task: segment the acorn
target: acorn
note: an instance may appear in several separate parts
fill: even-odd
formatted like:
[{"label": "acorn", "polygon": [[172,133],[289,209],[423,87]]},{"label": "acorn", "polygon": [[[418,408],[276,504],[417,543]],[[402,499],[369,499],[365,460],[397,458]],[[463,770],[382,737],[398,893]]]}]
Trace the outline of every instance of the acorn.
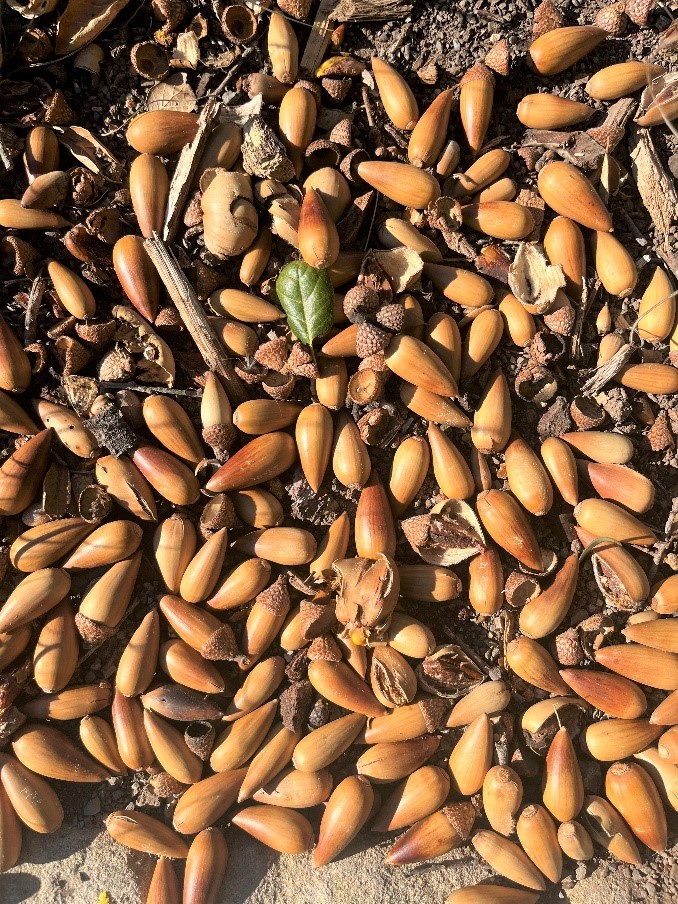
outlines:
[{"label": "acorn", "polygon": [[41,125],[32,127],[27,134],[25,144],[24,163],[29,184],[40,175],[51,173],[58,168],[59,160],[59,143],[55,133],[49,126]]},{"label": "acorn", "polygon": [[476,503],[477,511],[483,525],[495,542],[529,568],[540,572],[543,568],[541,551],[536,537],[526,517],[511,495],[501,490],[489,490],[479,494]]},{"label": "acorn", "polygon": [[652,546],[657,540],[654,532],[636,518],[616,505],[601,499],[587,499],[575,506],[574,516],[578,524],[598,537],[604,537],[641,546]]},{"label": "acorn", "polygon": [[33,572],[51,565],[71,550],[92,532],[93,524],[80,518],[63,518],[37,525],[25,531],[17,537],[11,545],[9,555],[11,564],[18,570],[24,572]]},{"label": "acorn", "polygon": [[309,679],[316,691],[328,700],[354,713],[361,713],[367,716],[377,716],[384,715],[388,710],[378,701],[366,683],[360,679],[350,667],[343,662],[332,662],[325,660],[315,660],[309,665],[308,672]]},{"label": "acorn", "polygon": [[634,453],[634,447],[632,442],[628,437],[621,434],[610,432],[591,431],[586,431],[560,434],[560,439],[581,454],[598,463],[625,464],[630,461]]},{"label": "acorn", "polygon": [[259,803],[290,808],[296,810],[320,805],[325,802],[330,795],[333,782],[331,775],[325,770],[317,772],[301,772],[290,767],[274,777],[266,786],[257,790],[253,794],[253,799]]},{"label": "acorn", "polygon": [[377,57],[371,57],[371,64],[373,73],[385,111],[390,120],[398,129],[405,130],[413,129],[419,118],[419,110],[414,94],[400,74],[389,64]]},{"label": "acorn", "polygon": [[658,745],[659,756],[674,764],[678,763],[678,733],[675,726],[673,726],[665,731],[663,735],[659,738]]},{"label": "acorn", "polygon": [[576,591],[579,574],[579,562],[577,554],[572,554],[565,561],[555,577],[550,587],[528,602],[521,610],[519,620],[521,631],[527,636],[533,638],[542,638],[555,631],[567,615]]},{"label": "acorn", "polygon": [[0,633],[12,631],[28,623],[50,611],[69,593],[71,585],[70,576],[62,569],[46,568],[31,573],[21,580],[12,591],[0,610]]},{"label": "acorn", "polygon": [[17,816],[31,830],[41,834],[50,834],[58,830],[62,825],[64,816],[63,808],[53,788],[45,781],[13,757],[6,754],[0,754],[0,779],[3,790]]},{"label": "acorn", "polygon": [[557,667],[554,661],[547,651],[538,642],[525,637],[520,637],[510,642],[506,650],[506,656],[509,667],[521,678],[529,684],[547,691],[553,694],[568,694],[569,688],[559,675]]},{"label": "acorn", "polygon": [[183,641],[178,639],[172,639],[163,644],[160,649],[158,663],[164,672],[176,682],[188,688],[205,693],[222,693],[225,689],[225,683],[216,667],[202,658],[200,654]]},{"label": "acorn", "polygon": [[654,781],[664,802],[674,810],[678,810],[678,767],[667,759],[660,756],[656,747],[649,747],[633,756],[634,758],[642,762]]},{"label": "acorn", "polygon": [[565,288],[568,295],[575,300],[580,302],[586,273],[586,251],[583,235],[577,223],[565,216],[557,216],[550,224],[544,236],[544,248],[551,264],[561,266],[566,279],[566,284]]},{"label": "acorn", "polygon": [[637,117],[635,121],[639,127],[648,128],[654,126],[663,125],[674,120],[678,114],[678,104],[673,92],[670,88],[667,93],[654,96],[654,91],[651,95],[651,101],[640,117]]},{"label": "acorn", "polygon": [[314,171],[304,180],[304,189],[314,188],[324,203],[332,221],[337,223],[350,205],[351,201],[351,195],[348,182],[339,171],[330,166],[325,166]]},{"label": "acorn", "polygon": [[298,68],[298,44],[295,32],[287,18],[281,12],[274,10],[270,17],[267,38],[267,48],[273,71],[274,77],[284,84],[291,84],[296,80]]},{"label": "acorn", "polygon": [[143,418],[147,427],[154,437],[169,451],[195,466],[205,457],[204,452],[196,431],[185,409],[175,400],[169,397],[158,395],[150,395],[145,400],[142,407]]},{"label": "acorn", "polygon": [[176,634],[204,658],[213,661],[235,658],[236,653],[234,637],[230,626],[224,624],[211,614],[194,607],[175,596],[167,596],[161,598],[159,602],[160,609]]},{"label": "acorn", "polygon": [[233,422],[240,431],[249,435],[263,435],[272,431],[281,430],[295,423],[303,407],[295,403],[283,401],[276,401],[268,399],[256,399],[241,403],[235,410],[233,417]]},{"label": "acorn", "polygon": [[210,295],[209,300],[210,307],[216,314],[246,323],[257,323],[281,320],[285,315],[282,309],[255,295],[238,289],[220,289]]},{"label": "acorn", "polygon": [[356,343],[357,337],[358,324],[352,324],[337,333],[324,344],[321,349],[323,355],[327,356],[342,357],[352,357],[357,355]]},{"label": "acorn", "polygon": [[94,715],[86,715],[81,720],[79,728],[80,741],[91,756],[100,763],[110,772],[115,775],[127,775],[127,769],[120,756],[114,731],[110,724],[100,716]]},{"label": "acorn", "polygon": [[[245,656],[241,663],[241,668],[249,668],[263,655],[280,632],[290,608],[290,600],[282,575],[269,587],[258,594],[246,620],[242,637],[242,646]],[[308,556],[307,561],[312,557],[312,553]]]},{"label": "acorn", "polygon": [[629,95],[648,85],[656,78],[664,74],[664,67],[640,61],[628,61],[622,63],[610,65],[599,70],[589,79],[585,87],[586,92],[594,99],[604,101],[615,100]]},{"label": "acorn", "polygon": [[53,171],[36,177],[30,182],[21,199],[22,207],[44,210],[54,207],[60,206],[65,199],[69,186],[69,178],[67,173],[60,171]]},{"label": "acorn", "polygon": [[333,426],[331,414],[323,405],[316,403],[307,406],[302,410],[296,423],[295,436],[301,466],[305,476],[314,493],[318,493],[328,465],[332,448]]},{"label": "acorn", "polygon": [[22,710],[29,718],[48,719],[55,721],[67,721],[80,718],[105,708],[111,703],[111,689],[107,683],[72,686],[59,692],[40,695],[34,698],[22,706]]},{"label": "acorn", "polygon": [[610,761],[619,758],[623,759],[646,748],[661,734],[662,728],[642,719],[609,719],[587,726],[582,735],[582,742],[590,756],[597,760],[604,761]]},{"label": "acorn", "polygon": [[389,485],[390,504],[395,516],[400,516],[407,508],[421,488],[428,472],[431,456],[429,445],[424,438],[411,436],[402,441],[395,453],[392,464]]},{"label": "acorn", "polygon": [[191,470],[179,460],[169,453],[149,445],[139,445],[131,455],[134,464],[152,487],[164,498],[176,505],[190,505],[198,500],[200,491],[197,479]]},{"label": "acorn", "polygon": [[466,499],[474,493],[474,481],[469,467],[458,449],[446,435],[434,424],[430,424],[427,433],[430,446],[434,473],[437,482],[442,492],[450,499]]},{"label": "acorn", "polygon": [[130,168],[129,183],[132,206],[142,235],[146,238],[152,237],[153,232],[162,233],[169,194],[169,177],[166,169],[159,157],[145,153],[133,160]]},{"label": "acorn", "polygon": [[54,260],[49,262],[47,270],[60,303],[70,315],[79,319],[83,319],[94,316],[96,312],[96,303],[93,293],[85,281],[64,265]]},{"label": "acorn", "polygon": [[141,526],[129,520],[119,520],[105,523],[88,534],[64,560],[63,567],[68,570],[80,571],[90,568],[95,568],[115,563],[134,554],[139,547],[143,534]]},{"label": "acorn", "polygon": [[[81,598],[78,613],[79,618],[113,630],[121,621],[130,602],[141,563],[141,552],[137,552],[131,557],[114,564],[95,582]],[[76,616],[76,623],[81,631],[84,626]]]},{"label": "acorn", "polygon": [[23,229],[48,230],[56,230],[71,227],[71,223],[59,214],[51,210],[43,210],[23,207],[20,200],[15,199],[0,200],[0,226],[6,229],[12,229],[19,230]]},{"label": "acorn", "polygon": [[551,161],[539,171],[538,186],[539,193],[547,205],[557,213],[569,218],[581,225],[597,231],[610,232],[612,228],[611,216],[594,188],[587,178],[574,166],[564,161]]},{"label": "acorn", "polygon": [[225,875],[229,856],[227,844],[220,829],[211,827],[200,832],[192,841],[186,860],[183,893],[183,904],[216,904],[223,879]]},{"label": "acorn", "polygon": [[678,611],[678,575],[672,575],[658,582],[652,589],[652,594],[651,605],[653,610],[660,614],[672,614]]},{"label": "acorn", "polygon": [[624,298],[629,296],[634,290],[638,276],[636,266],[632,256],[615,236],[608,232],[598,231],[592,235],[592,248],[595,261],[596,272],[604,288],[609,294]]},{"label": "acorn", "polygon": [[156,714],[144,708],[143,718],[144,726],[149,742],[157,760],[165,771],[178,781],[184,784],[192,784],[200,780],[202,769],[202,762],[199,757],[188,748],[183,737],[183,733]]},{"label": "acorn", "polygon": [[257,790],[268,786],[285,768],[289,763],[295,747],[301,736],[301,731],[292,731],[279,723],[273,725],[257,754],[252,759],[238,794],[238,802],[242,802],[253,796]]},{"label": "acorn", "polygon": [[655,488],[653,483],[645,476],[624,466],[606,463],[581,462],[582,470],[595,490],[603,499],[616,501],[638,513],[647,512],[653,506],[655,495]]},{"label": "acorn", "polygon": [[454,90],[448,89],[439,93],[424,112],[414,128],[408,144],[408,159],[414,166],[423,167],[432,166],[438,158],[445,142]]},{"label": "acorn", "polygon": [[25,625],[13,631],[0,634],[0,669],[5,670],[7,666],[16,660],[26,648],[32,637],[32,632],[29,625]]},{"label": "acorn", "polygon": [[491,716],[496,715],[504,710],[510,700],[511,694],[506,683],[500,680],[483,682],[458,701],[447,718],[446,727],[451,728],[469,724],[481,713],[486,713]]},{"label": "acorn", "polygon": [[38,432],[38,428],[21,406],[14,401],[11,397],[0,390],[0,428],[4,431],[21,435],[26,434],[34,434]]},{"label": "acorn", "polygon": [[565,822],[574,819],[582,809],[584,798],[584,786],[576,754],[573,747],[567,727],[563,726],[557,732],[552,740],[546,757],[543,790],[543,803],[559,822]]},{"label": "acorn", "polygon": [[356,765],[358,773],[379,784],[403,779],[421,766],[433,755],[440,745],[440,737],[425,734],[424,736],[397,742],[381,742],[369,747],[358,759]]},{"label": "acorn", "polygon": [[63,781],[91,783],[98,783],[110,777],[108,771],[83,751],[64,734],[51,726],[38,724],[25,726],[13,739],[12,746],[15,755],[22,764],[39,775]]},{"label": "acorn", "polygon": [[316,102],[311,92],[300,86],[296,86],[287,92],[280,103],[279,112],[279,130],[288,155],[294,166],[297,178],[300,177],[304,164],[304,154],[311,141],[315,128],[317,111]]},{"label": "acorn", "polygon": [[227,528],[223,527],[210,536],[187,565],[180,582],[180,595],[186,602],[193,603],[201,602],[208,598],[214,589],[220,575],[228,546],[228,535]]},{"label": "acorn", "polygon": [[[425,343],[440,359],[448,369],[457,384],[461,376],[462,362],[462,343],[458,325],[450,315],[442,313],[436,313],[427,321]],[[487,348],[488,344],[484,342],[480,343]]]},{"label": "acorn", "polygon": [[593,670],[572,668],[559,671],[561,677],[575,693],[596,708],[608,715],[624,719],[633,719],[641,717],[647,709],[647,701],[644,693],[638,685],[622,676]]},{"label": "acorn", "polygon": [[676,300],[672,283],[664,268],[657,267],[641,299],[638,311],[638,332],[641,338],[654,344],[661,342],[670,335],[676,316]]},{"label": "acorn", "polygon": [[384,832],[398,830],[421,820],[430,815],[444,804],[449,792],[450,777],[442,768],[435,766],[422,766],[398,784],[380,808],[372,824],[372,832]]},{"label": "acorn", "polygon": [[514,199],[518,190],[515,181],[508,177],[504,177],[471,197],[471,202],[477,204],[482,204],[494,202],[509,201]]},{"label": "acorn", "polygon": [[[607,668],[631,680],[647,686],[668,690],[678,689],[678,655],[658,650],[654,650],[649,661],[647,648],[637,643],[628,644],[604,647],[596,651],[595,656],[597,662]],[[648,661],[652,662],[652,668],[648,670]]]},{"label": "acorn", "polygon": [[495,79],[491,71],[482,63],[478,62],[465,73],[460,82],[460,95],[459,102],[462,125],[470,148],[473,154],[477,156],[484,142],[492,112]]},{"label": "acorn", "polygon": [[310,532],[300,528],[290,527],[272,527],[247,534],[238,538],[233,545],[234,549],[247,555],[259,557],[275,564],[288,565],[308,564],[314,557],[316,550],[316,541]]},{"label": "acorn", "polygon": [[572,26],[555,28],[542,35],[533,42],[528,49],[528,53],[534,67],[539,74],[547,76],[556,75],[573,65],[597,47],[609,35],[605,29],[592,26]]},{"label": "acorn", "polygon": [[476,809],[469,801],[450,804],[413,824],[394,844],[387,853],[384,862],[391,866],[417,863],[437,857],[463,845],[468,838],[477,814]]},{"label": "acorn", "polygon": [[651,363],[641,363],[624,367],[615,377],[616,381],[626,388],[643,392],[660,395],[678,393],[678,368],[670,365]]},{"label": "acorn", "polygon": [[160,523],[154,534],[153,545],[157,564],[166,586],[171,593],[178,593],[181,580],[188,564],[193,557],[197,540],[195,529],[187,517],[177,512]]},{"label": "acorn", "polygon": [[110,496],[126,511],[143,521],[157,521],[157,510],[151,487],[139,470],[126,456],[117,457],[110,455],[97,458],[95,470],[97,483],[106,489]]},{"label": "acorn", "polygon": [[357,555],[364,558],[375,558],[382,553],[392,557],[395,553],[396,543],[395,526],[385,490],[376,472],[372,471],[361,492],[355,516],[354,533]]},{"label": "acorn", "polygon": [[616,809],[606,799],[592,795],[588,795],[585,800],[581,820],[584,826],[594,840],[620,860],[637,866],[641,865],[641,859],[634,839],[626,824]]},{"label": "acorn", "polygon": [[512,424],[512,407],[508,385],[502,369],[498,369],[490,377],[484,389],[480,400],[475,409],[471,437],[474,446],[481,452],[487,453],[501,451],[506,445],[510,437]]},{"label": "acorn", "polygon": [[172,155],[194,140],[198,130],[198,115],[181,111],[165,110],[155,110],[135,116],[127,127],[126,137],[129,145],[141,154]]},{"label": "acorn", "polygon": [[457,598],[461,590],[461,583],[455,573],[446,567],[427,564],[399,566],[400,592],[402,596],[422,602],[446,602]]},{"label": "acorn", "polygon": [[589,834],[580,823],[572,820],[560,824],[557,835],[559,845],[567,857],[573,860],[580,861],[589,861],[593,856],[594,852],[592,840]]},{"label": "acorn", "polygon": [[447,299],[465,307],[482,307],[491,303],[493,296],[493,289],[490,283],[477,273],[459,268],[437,263],[424,263],[424,274]]},{"label": "acorn", "polygon": [[263,559],[253,558],[241,563],[233,568],[226,576],[214,596],[207,601],[207,605],[213,609],[221,610],[237,608],[254,599],[265,587],[269,581],[271,570],[270,564]]},{"label": "acorn", "polygon": [[374,718],[365,730],[361,739],[366,743],[375,744],[394,743],[416,739],[428,732],[436,729],[441,721],[438,709],[435,705],[431,708],[429,699],[415,703],[399,706],[387,715]]},{"label": "acorn", "polygon": [[53,429],[48,429],[38,433],[18,448],[5,460],[0,468],[0,515],[16,515],[25,510],[35,496],[41,484],[49,463],[50,451]]},{"label": "acorn", "polygon": [[240,282],[249,287],[258,282],[262,276],[270,259],[272,243],[272,234],[270,230],[261,228],[255,239],[242,256],[239,274]]},{"label": "acorn", "polygon": [[423,210],[441,195],[440,185],[437,180],[426,171],[404,163],[377,160],[373,161],[358,162],[356,169],[359,178],[397,204]]},{"label": "acorn", "polygon": [[588,105],[552,94],[542,93],[524,95],[518,106],[516,113],[518,119],[526,128],[551,130],[564,129],[586,121],[592,116],[595,110]]},{"label": "acorn", "polygon": [[22,345],[13,330],[1,316],[0,318],[0,388],[10,392],[21,393],[27,389],[31,380],[31,365]]},{"label": "acorn", "polygon": [[451,752],[448,763],[448,767],[452,777],[453,790],[464,796],[469,796],[476,793],[481,789],[486,774],[491,766],[494,746],[493,741],[492,725],[487,715],[483,712],[469,725]]},{"label": "acorn", "polygon": [[525,890],[500,886],[493,884],[481,884],[458,889],[452,892],[446,900],[446,904],[485,904],[489,899],[494,904],[536,904],[539,898],[539,894]]},{"label": "acorn", "polygon": [[334,358],[323,355],[317,355],[319,374],[315,382],[316,395],[319,403],[330,409],[340,409],[345,402],[348,384],[348,377],[345,361],[341,358]]},{"label": "acorn", "polygon": [[217,772],[222,772],[236,769],[245,764],[256,752],[270,729],[278,706],[278,700],[274,699],[236,721],[229,724],[225,731],[218,737],[210,758],[210,767]]},{"label": "acorn", "polygon": [[508,168],[511,158],[508,152],[499,148],[495,148],[478,157],[468,169],[462,174],[457,174],[452,192],[452,197],[460,199],[466,196],[475,194],[496,181]]},{"label": "acorn", "polygon": [[297,854],[310,850],[313,843],[313,830],[307,819],[296,811],[281,807],[266,805],[256,805],[241,810],[232,818],[232,822],[262,843],[273,849],[282,853]]},{"label": "acorn", "polygon": [[321,195],[312,187],[306,189],[301,207],[298,230],[299,249],[304,260],[311,266],[318,269],[326,269],[335,263],[340,249],[340,242],[336,227],[325,204]]},{"label": "acorn", "polygon": [[322,818],[317,845],[313,853],[313,864],[317,867],[325,865],[335,858],[348,844],[360,830],[367,820],[372,810],[374,802],[374,794],[368,780],[359,775],[346,777],[336,788],[329,799]]},{"label": "acorn", "polygon": [[178,878],[170,860],[162,856],[156,863],[144,904],[181,904],[181,891]]},{"label": "acorn", "polygon": [[250,712],[262,705],[273,695],[283,679],[285,662],[281,656],[274,656],[261,662],[252,669],[239,689],[235,694],[224,716],[224,721],[235,721]]},{"label": "acorn", "polygon": [[485,777],[482,788],[482,796],[484,812],[492,829],[501,835],[508,836],[514,832],[516,824],[514,817],[520,807],[523,795],[523,786],[519,775],[509,767],[496,765],[490,768]]},{"label": "acorn", "polygon": [[665,698],[654,710],[650,717],[650,723],[665,726],[670,726],[678,724],[678,694],[674,691]]},{"label": "acorn", "polygon": [[555,883],[559,882],[562,874],[562,853],[558,843],[556,826],[548,811],[539,805],[530,805],[523,810],[516,823],[516,829],[520,843],[532,861],[549,880]]},{"label": "acorn", "polygon": [[492,309],[488,309],[479,313],[473,320],[465,338],[461,364],[461,375],[465,381],[476,374],[492,354],[498,345],[503,335],[504,322],[499,311]]},{"label": "acorn", "polygon": [[157,659],[159,647],[159,622],[158,613],[155,608],[148,613],[130,639],[119,660],[116,675],[116,687],[126,696],[135,696],[144,692],[148,687],[155,673]]},{"label": "acorn", "polygon": [[553,503],[553,492],[549,476],[534,452],[522,437],[514,436],[504,450],[506,475],[511,491],[523,506],[532,514],[538,516],[545,515],[550,509]]},{"label": "acorn", "polygon": [[503,593],[504,583],[501,563],[497,550],[489,546],[485,551],[471,559],[469,563],[469,583],[468,594],[469,600],[475,611],[482,615],[491,615],[499,612],[503,603]]},{"label": "acorn", "polygon": [[471,840],[473,846],[481,857],[499,874],[526,887],[541,891],[545,890],[545,884],[540,872],[527,855],[519,846],[495,832],[487,830],[483,830],[476,833]]},{"label": "acorn", "polygon": [[610,802],[619,812],[638,839],[656,852],[665,851],[667,844],[667,829],[665,812],[656,786],[645,769],[638,764],[616,762],[607,770],[605,782],[605,792]]},{"label": "acorn", "polygon": [[278,476],[292,465],[296,457],[296,444],[290,435],[280,432],[271,432],[255,438],[235,453],[207,482],[206,489],[211,492],[225,492],[254,486]]},{"label": "acorn", "polygon": [[147,814],[137,811],[121,810],[112,812],[105,820],[106,829],[113,839],[129,848],[146,853],[173,858],[186,859],[188,852],[188,845],[170,828]]},{"label": "acorn", "polygon": [[403,381],[400,387],[400,397],[404,404],[412,411],[425,419],[441,425],[455,426],[459,429],[466,429],[470,424],[468,417],[455,405],[449,399],[407,382]]},{"label": "acorn", "polygon": [[465,225],[488,236],[501,239],[514,241],[524,238],[534,229],[534,222],[532,214],[529,208],[517,203],[509,201],[491,201],[489,202],[468,204],[462,208],[462,218]]},{"label": "acorn", "polygon": [[216,773],[188,787],[177,803],[173,817],[173,826],[179,832],[186,835],[197,833],[217,822],[237,800],[238,793],[247,770],[242,768],[234,770]]}]

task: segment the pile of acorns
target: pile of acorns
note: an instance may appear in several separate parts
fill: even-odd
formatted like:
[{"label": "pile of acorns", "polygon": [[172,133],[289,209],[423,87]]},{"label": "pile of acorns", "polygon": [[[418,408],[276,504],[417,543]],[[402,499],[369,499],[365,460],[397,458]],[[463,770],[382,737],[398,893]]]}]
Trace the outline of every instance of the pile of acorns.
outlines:
[{"label": "pile of acorns", "polygon": [[[10,869],[20,857],[22,823],[37,832],[56,832],[65,813],[48,779],[95,783],[133,771],[147,771],[159,795],[173,800],[173,827],[132,807],[109,814],[105,827],[116,841],[159,858],[146,902],[172,904],[182,898],[172,858],[186,859],[183,904],[216,901],[229,856],[222,827],[229,823],[284,854],[311,851],[316,867],[334,860],[366,824],[375,832],[406,830],[389,848],[387,864],[417,864],[469,841],[496,872],[520,887],[478,886],[453,892],[448,902],[531,902],[563,873],[563,857],[587,862],[598,845],[626,863],[640,864],[639,843],[662,852],[678,796],[678,575],[667,575],[676,533],[661,538],[642,518],[654,520],[654,483],[628,465],[638,449],[628,431],[605,430],[605,396],[577,395],[565,416],[539,438],[514,425],[513,409],[552,401],[571,339],[581,333],[593,267],[606,295],[595,321],[603,334],[597,363],[618,386],[656,448],[670,449],[678,383],[678,325],[671,278],[657,265],[638,303],[637,348],[612,325],[610,303],[634,296],[639,273],[594,182],[615,206],[608,180],[540,150],[531,158],[538,191],[515,191],[509,150],[485,147],[496,76],[480,61],[422,113],[407,81],[385,61],[332,56],[312,78],[298,80],[298,39],[287,17],[266,12],[271,69],[244,80],[264,105],[242,128],[227,121],[215,127],[197,169],[200,181],[185,211],[186,234],[205,243],[191,272],[212,313],[205,321],[234,363],[233,380],[202,372],[199,422],[179,393],[173,345],[181,319],[166,301],[142,236],[117,237],[109,262],[130,304],[109,305],[104,291],[76,273],[84,228],[60,214],[73,191],[73,171],[61,171],[59,139],[50,125],[35,126],[25,138],[26,188],[21,200],[0,200],[0,223],[21,267],[34,231],[68,230],[71,267],[52,260],[47,267],[53,309],[37,321],[46,336],[24,347],[19,329],[0,318],[0,425],[7,449],[0,473],[0,508],[8,541],[5,602],[0,609],[0,869]],[[200,122],[193,112],[152,111],[132,119],[126,137],[138,154],[128,172],[131,204],[143,238],[163,232],[170,193],[169,159],[197,137]],[[313,348],[291,333],[274,289],[281,263],[297,258],[328,273],[335,288],[333,327]],[[652,86],[635,128],[654,126],[678,116],[678,103],[660,66],[630,61],[597,71],[586,87],[592,99],[611,102]],[[167,590],[141,620],[119,658],[114,684],[71,684],[82,655],[125,629],[144,549]],[[536,72],[549,78],[573,65],[609,36],[599,25],[563,27],[557,9],[544,0],[528,55]],[[450,616],[451,642],[443,644],[411,610],[467,600],[479,626],[505,635],[495,668],[467,646]],[[398,147],[357,146],[350,116],[338,116],[326,137],[315,137],[320,104],[341,105],[362,74],[372,117],[382,108]],[[517,118],[530,129],[569,129],[595,115],[592,106],[541,92],[522,99]],[[290,523],[287,486],[299,462],[306,496],[342,499],[323,536]],[[573,621],[573,605],[589,555],[600,594],[588,619]],[[588,132],[609,172],[624,126]],[[456,95],[462,131],[475,162],[459,174],[460,145],[446,136]],[[541,544],[561,522],[575,551],[563,559]],[[505,350],[525,352],[515,380],[507,378]],[[617,3],[600,20],[615,32],[626,15]],[[508,74],[507,47],[498,45],[488,62]],[[317,832],[302,811],[325,805]],[[50,375],[50,353],[65,367],[61,384]],[[666,575],[650,586],[651,553]],[[646,16],[649,5],[630,0],[626,12]],[[368,252],[356,248],[375,232],[380,240]],[[451,570],[468,559],[468,578]],[[88,275],[106,272],[105,256]]]}]

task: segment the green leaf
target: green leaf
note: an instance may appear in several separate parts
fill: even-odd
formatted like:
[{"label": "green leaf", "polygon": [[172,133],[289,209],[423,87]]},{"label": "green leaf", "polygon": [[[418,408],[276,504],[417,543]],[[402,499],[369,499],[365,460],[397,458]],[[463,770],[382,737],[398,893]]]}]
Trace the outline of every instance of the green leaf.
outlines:
[{"label": "green leaf", "polygon": [[333,321],[333,288],[327,271],[314,268],[302,261],[296,261],[288,264],[283,268],[276,281],[276,291],[279,301],[287,316],[289,326],[293,333],[302,343],[311,346],[314,339],[328,333]]}]

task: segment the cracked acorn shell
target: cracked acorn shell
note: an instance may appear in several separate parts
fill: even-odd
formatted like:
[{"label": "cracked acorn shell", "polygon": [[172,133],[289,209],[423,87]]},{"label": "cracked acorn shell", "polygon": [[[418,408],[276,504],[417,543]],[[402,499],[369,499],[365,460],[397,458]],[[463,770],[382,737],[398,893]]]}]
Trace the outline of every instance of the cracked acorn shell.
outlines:
[{"label": "cracked acorn shell", "polygon": [[566,128],[588,120],[596,110],[588,105],[552,94],[544,93],[525,95],[518,105],[516,113],[518,119],[526,128],[535,129],[545,129],[549,130]]},{"label": "cracked acorn shell", "polygon": [[106,489],[113,499],[125,510],[142,521],[157,521],[157,510],[151,487],[139,470],[126,456],[117,457],[110,455],[97,459],[95,470],[97,483]]},{"label": "cracked acorn shell", "polygon": [[607,770],[605,782],[605,792],[610,802],[619,812],[639,840],[658,853],[665,850],[667,845],[667,828],[666,817],[660,796],[654,783],[645,769],[638,764],[616,762]]},{"label": "cracked acorn shell", "polygon": [[373,73],[386,114],[396,128],[403,130],[413,129],[419,118],[418,104],[412,91],[403,77],[389,64],[377,57],[372,57],[371,65]]},{"label": "cracked acorn shell", "polygon": [[569,218],[581,225],[597,231],[608,232],[612,231],[612,221],[609,212],[590,181],[574,166],[564,161],[552,161],[540,170],[538,178],[538,191],[545,203],[558,214]]},{"label": "cracked acorn shell", "polygon": [[170,828],[163,823],[147,814],[137,811],[122,810],[113,812],[106,818],[105,825],[108,832],[115,840],[131,849],[155,855],[181,859],[186,859],[188,852],[188,845]]},{"label": "cracked acorn shell", "polygon": [[441,191],[438,181],[426,171],[404,163],[377,160],[359,162],[356,168],[358,176],[370,186],[401,206],[423,209],[440,197]]},{"label": "cracked acorn shell", "polygon": [[313,852],[313,865],[317,867],[325,865],[335,858],[350,842],[361,829],[369,817],[374,804],[374,793],[368,780],[359,775],[346,777],[333,792],[326,806],[320,825],[317,844]]},{"label": "cracked acorn shell", "polygon": [[50,834],[58,830],[63,823],[64,811],[59,799],[50,784],[45,781],[13,757],[6,754],[0,754],[0,781],[12,807],[22,823],[35,832],[42,834]]},{"label": "cracked acorn shell", "polygon": [[127,129],[126,136],[128,143],[133,148],[140,153],[149,154],[170,155],[180,150],[194,139],[198,129],[198,118],[197,114],[178,111],[162,110],[143,113],[133,118]]},{"label": "cracked acorn shell", "polygon": [[626,824],[616,809],[605,799],[594,795],[590,795],[585,798],[581,819],[583,825],[595,842],[599,844],[620,860],[637,866],[641,865],[641,859],[634,839]]},{"label": "cracked acorn shell", "polygon": [[310,850],[313,844],[314,834],[310,822],[297,811],[282,807],[260,804],[243,809],[232,817],[233,823],[265,845],[281,853],[298,854]]},{"label": "cracked acorn shell", "polygon": [[471,840],[473,846],[481,857],[499,874],[523,886],[540,891],[545,890],[545,884],[541,873],[519,846],[495,832],[487,830],[483,830],[476,833]]},{"label": "cracked acorn shell", "polygon": [[450,777],[441,767],[427,765],[419,768],[397,785],[382,805],[372,823],[371,831],[376,832],[396,831],[423,819],[442,807],[448,795],[450,787]]},{"label": "cracked acorn shell", "polygon": [[514,832],[516,823],[514,818],[520,807],[523,795],[523,786],[519,775],[511,767],[497,765],[490,768],[483,781],[482,792],[483,809],[492,829],[501,835],[508,836]]},{"label": "cracked acorn shell", "polygon": [[533,41],[529,48],[528,53],[537,72],[542,75],[550,76],[558,74],[573,65],[594,49],[609,36],[605,29],[592,26],[570,26],[552,29]]},{"label": "cracked acorn shell", "polygon": [[652,530],[632,515],[615,504],[599,499],[587,499],[575,506],[574,515],[577,522],[581,527],[599,537],[604,537],[640,546],[651,546],[657,541],[657,537]]}]

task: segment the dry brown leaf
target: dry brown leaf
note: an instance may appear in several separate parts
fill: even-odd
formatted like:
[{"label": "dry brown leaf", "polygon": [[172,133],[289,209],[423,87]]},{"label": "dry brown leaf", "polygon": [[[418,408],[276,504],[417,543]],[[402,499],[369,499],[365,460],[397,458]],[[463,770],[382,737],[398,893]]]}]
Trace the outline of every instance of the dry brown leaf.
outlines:
[{"label": "dry brown leaf", "polygon": [[92,172],[105,177],[115,182],[121,182],[124,171],[124,167],[99,140],[88,130],[82,127],[76,126],[65,128],[54,126],[53,130],[57,133],[59,139],[80,163]]},{"label": "dry brown leaf", "polygon": [[165,80],[155,85],[150,89],[147,99],[147,110],[168,110],[180,112],[193,112],[197,105],[197,98],[192,88],[187,82],[187,74],[182,72],[173,74]]},{"label": "dry brown leaf", "polygon": [[130,0],[73,0],[69,0],[65,10],[58,23],[55,50],[56,55],[68,54],[85,46],[93,41],[112,21]]},{"label": "dry brown leaf", "polygon": [[541,248],[533,244],[521,243],[509,271],[508,280],[511,291],[528,309],[531,313],[540,314],[548,312],[553,306],[558,290],[565,286],[565,278],[561,267],[549,264]]}]

